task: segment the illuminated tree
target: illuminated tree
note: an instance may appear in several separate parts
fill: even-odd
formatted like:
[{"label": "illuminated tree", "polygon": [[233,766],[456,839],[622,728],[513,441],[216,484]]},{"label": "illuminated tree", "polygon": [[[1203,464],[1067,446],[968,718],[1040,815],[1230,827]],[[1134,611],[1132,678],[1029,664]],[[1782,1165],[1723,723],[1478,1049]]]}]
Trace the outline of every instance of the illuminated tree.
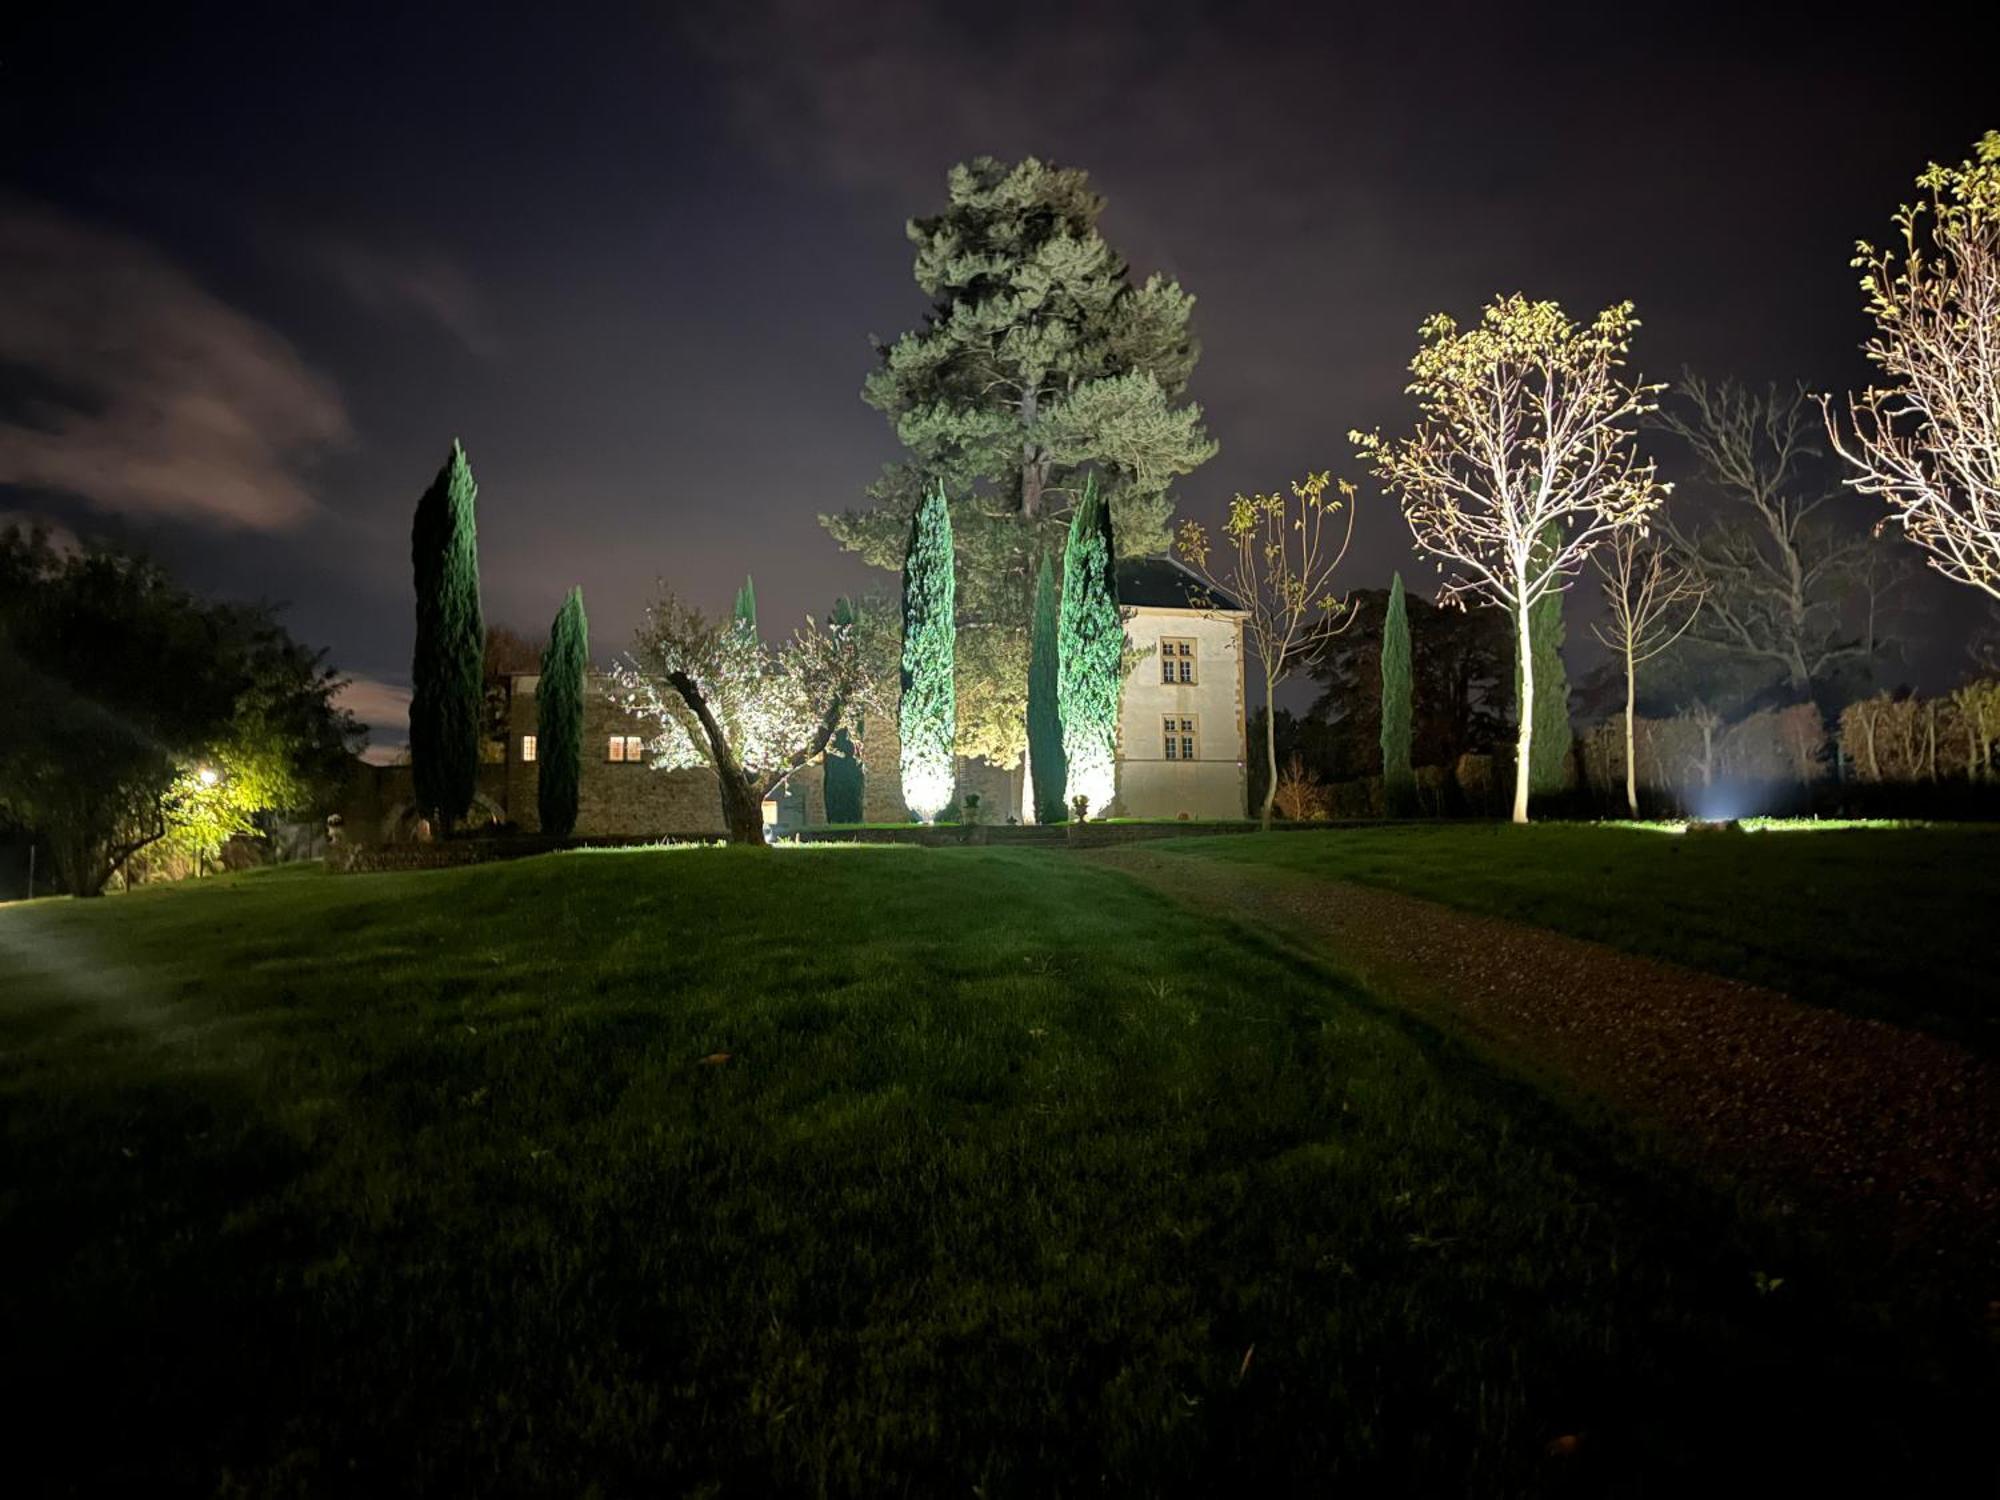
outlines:
[{"label": "illuminated tree", "polygon": [[1926,196],[1900,207],[1893,220],[1901,244],[1885,250],[1860,240],[1854,265],[1862,270],[1865,305],[1877,328],[1862,347],[1881,380],[1848,402],[1854,434],[1846,445],[1823,397],[1822,403],[1835,447],[1856,472],[1849,485],[1883,499],[1908,538],[1929,554],[1929,564],[1946,577],[2000,598],[2000,358],[2000,130],[1980,139],[1973,157],[1953,167],[1930,164],[1916,181]]},{"label": "illuminated tree", "polygon": [[952,525],[942,483],[937,483],[911,523],[903,575],[899,725],[902,785],[905,804],[927,824],[950,804],[955,783],[956,727],[955,662],[955,562]]},{"label": "illuminated tree", "polygon": [[889,420],[905,453],[870,487],[868,508],[821,518],[841,545],[883,568],[899,568],[911,520],[937,478],[950,489],[960,569],[958,752],[1012,766],[1024,747],[1026,669],[1035,572],[1040,558],[1058,548],[1091,470],[1124,546],[1142,556],[1165,548],[1172,511],[1170,485],[1214,455],[1197,406],[1183,398],[1199,350],[1188,326],[1194,299],[1159,275],[1137,286],[1097,228],[1103,205],[1084,172],[1029,159],[1013,164],[982,158],[952,168],[941,213],[909,223],[916,281],[932,305],[922,325],[880,348],[881,364],[868,378],[863,397]]},{"label": "illuminated tree", "polygon": [[[1183,520],[1176,537],[1176,551],[1218,594],[1232,598],[1246,612],[1245,635],[1263,675],[1267,710],[1275,708],[1275,689],[1353,621],[1354,609],[1333,592],[1333,580],[1352,539],[1354,487],[1342,480],[1336,498],[1327,498],[1331,474],[1321,471],[1291,485],[1289,496],[1279,493],[1234,496],[1222,532],[1223,561],[1211,566],[1211,538],[1199,521]],[[1278,783],[1275,712],[1265,712],[1266,777],[1260,824],[1269,831]]]},{"label": "illuminated tree", "polygon": [[588,624],[580,587],[573,587],[551,625],[549,644],[543,656],[537,691],[537,780],[538,814],[542,833],[564,839],[574,831],[578,812],[588,649]]},{"label": "illuminated tree", "polygon": [[[1623,373],[1636,320],[1629,302],[1606,309],[1589,325],[1573,324],[1553,301],[1532,302],[1517,293],[1487,305],[1477,326],[1462,329],[1446,314],[1425,321],[1411,369],[1420,415],[1413,435],[1393,441],[1376,434],[1350,434],[1388,492],[1398,495],[1420,551],[1453,566],[1439,600],[1483,599],[1511,612],[1521,670],[1513,818],[1527,822],[1535,714],[1531,616],[1535,603],[1566,586],[1594,549],[1623,527],[1641,525],[1665,493],[1652,464],[1637,455],[1634,428],[1661,387],[1626,379]],[[1540,539],[1554,525],[1557,545],[1544,547]]]},{"label": "illuminated tree", "polygon": [[1124,673],[1125,642],[1122,613],[1116,595],[1116,557],[1111,509],[1087,477],[1081,502],[1074,512],[1065,551],[1058,634],[1058,701],[1069,804],[1104,817],[1116,793],[1116,739]]},{"label": "illuminated tree", "polygon": [[1059,628],[1060,596],[1051,561],[1045,554],[1039,569],[1034,600],[1027,705],[1029,760],[1034,815],[1037,823],[1061,823],[1067,816],[1067,764],[1064,756],[1062,719],[1059,703]]},{"label": "illuminated tree", "polygon": [[746,625],[754,632],[757,626],[757,612],[754,588],[754,581],[750,575],[746,574],[744,583],[735,596],[732,614],[736,621]]},{"label": "illuminated tree", "polygon": [[1705,589],[1698,576],[1657,543],[1649,542],[1637,528],[1627,528],[1616,534],[1609,546],[1599,551],[1593,560],[1601,576],[1607,618],[1592,627],[1597,640],[1617,655],[1622,666],[1625,686],[1623,721],[1626,799],[1631,817],[1638,818],[1635,718],[1637,668],[1665,651],[1689,629],[1702,605]]},{"label": "illuminated tree", "polygon": [[740,620],[712,620],[664,588],[636,635],[633,651],[614,669],[615,701],[652,727],[646,746],[652,768],[670,770],[706,764],[718,779],[727,835],[732,843],[763,846],[762,802],[801,768],[822,755],[848,708],[871,704],[873,688],[851,623],[835,621],[820,629],[810,617],[783,647],[769,648]]},{"label": "illuminated tree", "polygon": [[416,796],[419,807],[447,833],[471,805],[475,789],[481,736],[484,632],[481,614],[475,516],[477,488],[463,447],[455,440],[449,457],[417,505],[412,534],[412,555],[416,600],[416,626],[409,742]]},{"label": "illuminated tree", "polygon": [[1842,490],[1823,469],[1824,443],[1803,389],[1757,391],[1730,381],[1709,382],[1689,374],[1660,413],[1660,424],[1688,443],[1705,486],[1719,501],[1703,523],[1685,528],[1662,511],[1661,526],[1706,596],[1687,638],[1766,673],[1781,673],[1794,699],[1827,701],[1842,668],[1869,670],[1880,649],[1873,626],[1858,633],[1847,627],[1853,601],[1866,593],[1877,547],[1860,527],[1843,528],[1829,508]]},{"label": "illuminated tree", "polygon": [[1402,581],[1399,572],[1393,575],[1385,612],[1381,653],[1381,715],[1380,734],[1385,805],[1391,816],[1408,816],[1415,804],[1415,784],[1411,766],[1413,669],[1410,632]]}]

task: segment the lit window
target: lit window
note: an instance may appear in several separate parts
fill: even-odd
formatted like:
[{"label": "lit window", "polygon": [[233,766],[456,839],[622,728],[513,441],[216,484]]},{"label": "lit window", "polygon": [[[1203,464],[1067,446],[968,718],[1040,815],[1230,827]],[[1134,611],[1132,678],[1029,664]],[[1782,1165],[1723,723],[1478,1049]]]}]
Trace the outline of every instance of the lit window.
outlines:
[{"label": "lit window", "polygon": [[1162,638],[1160,642],[1160,655],[1163,685],[1194,685],[1198,682],[1196,642],[1193,638]]},{"label": "lit window", "polygon": [[1194,716],[1168,715],[1163,720],[1164,758],[1170,761],[1193,761],[1198,759],[1198,745],[1197,722]]},{"label": "lit window", "polygon": [[642,763],[645,758],[643,737],[634,735],[626,736],[613,735],[608,742],[607,761],[614,763]]},{"label": "lit window", "polygon": [[523,735],[521,741],[521,758],[523,762],[535,762],[537,758],[537,735]]}]

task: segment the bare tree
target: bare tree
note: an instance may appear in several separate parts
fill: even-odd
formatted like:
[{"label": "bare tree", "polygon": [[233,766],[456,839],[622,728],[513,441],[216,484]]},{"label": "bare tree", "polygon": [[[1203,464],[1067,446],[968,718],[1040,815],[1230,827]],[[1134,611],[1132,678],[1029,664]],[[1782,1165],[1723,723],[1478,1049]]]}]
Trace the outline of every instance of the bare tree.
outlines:
[{"label": "bare tree", "polygon": [[[1690,530],[1663,516],[1662,528],[1704,588],[1703,606],[1693,625],[1692,639],[1782,674],[1795,699],[1806,700],[1843,664],[1870,665],[1878,649],[1877,612],[1881,591],[1894,581],[1872,565],[1878,552],[1863,528],[1845,529],[1827,508],[1843,491],[1822,469],[1821,425],[1803,388],[1753,390],[1732,381],[1708,382],[1689,373],[1658,420],[1690,446],[1702,478],[1721,502],[1721,510]],[[1859,634],[1850,626],[1850,605],[1863,596],[1870,605]]]},{"label": "bare tree", "polygon": [[1916,181],[1926,196],[1899,208],[1893,219],[1901,244],[1886,251],[1860,240],[1854,265],[1863,271],[1862,288],[1876,330],[1861,348],[1880,373],[1880,382],[1848,400],[1853,438],[1844,442],[1826,397],[1822,401],[1827,428],[1840,455],[1856,472],[1846,483],[1887,503],[1893,518],[1943,576],[2000,598],[2000,130],[1982,137],[1973,158],[1953,167],[1930,164]]},{"label": "bare tree", "polygon": [[1640,527],[1667,491],[1635,445],[1636,427],[1661,388],[1622,375],[1637,319],[1629,302],[1606,309],[1589,325],[1573,324],[1554,301],[1532,302],[1517,293],[1487,305],[1477,326],[1462,330],[1445,314],[1425,321],[1411,371],[1421,414],[1414,435],[1391,442],[1378,433],[1350,435],[1387,489],[1399,495],[1419,550],[1454,565],[1438,602],[1480,598],[1512,612],[1521,682],[1513,820],[1527,822],[1534,691],[1529,612],[1543,596],[1566,587],[1594,549],[1624,527]]},{"label": "bare tree", "polygon": [[1176,538],[1176,551],[1217,593],[1232,597],[1246,613],[1245,632],[1264,676],[1267,779],[1260,824],[1268,832],[1278,788],[1275,689],[1353,620],[1353,609],[1333,591],[1334,576],[1346,556],[1353,534],[1355,489],[1345,481],[1338,482],[1336,499],[1327,497],[1331,473],[1323,471],[1291,484],[1289,496],[1279,493],[1234,496],[1222,530],[1227,559],[1212,570],[1210,537],[1199,521],[1182,520]]},{"label": "bare tree", "polygon": [[1594,560],[1601,577],[1609,617],[1592,627],[1597,639],[1622,660],[1625,684],[1624,729],[1626,798],[1631,817],[1639,817],[1634,735],[1637,667],[1668,649],[1690,628],[1700,609],[1706,590],[1699,578],[1663,547],[1646,539],[1636,527],[1617,532],[1608,548],[1599,551]]}]

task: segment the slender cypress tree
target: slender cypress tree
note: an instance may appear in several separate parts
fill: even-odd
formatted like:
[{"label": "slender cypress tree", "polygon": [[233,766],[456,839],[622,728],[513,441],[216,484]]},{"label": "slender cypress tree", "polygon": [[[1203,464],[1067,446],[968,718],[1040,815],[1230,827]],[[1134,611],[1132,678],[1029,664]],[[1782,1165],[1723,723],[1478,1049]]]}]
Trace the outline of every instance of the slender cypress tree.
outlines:
[{"label": "slender cypress tree", "polygon": [[588,626],[580,587],[573,588],[555,617],[543,657],[537,694],[538,772],[538,815],[543,834],[566,839],[574,830],[578,813],[586,675],[588,659]]},{"label": "slender cypress tree", "polygon": [[913,520],[903,573],[900,732],[902,785],[905,803],[927,823],[950,804],[955,782],[956,695],[955,690],[955,564],[952,525],[942,483],[935,481]]},{"label": "slender cypress tree", "polygon": [[756,631],[757,621],[757,613],[753,578],[747,574],[744,583],[736,594],[733,609],[733,616],[736,621],[749,627],[752,632]]},{"label": "slender cypress tree", "polygon": [[1058,699],[1069,799],[1086,798],[1088,812],[1103,817],[1116,793],[1116,738],[1123,677],[1124,630],[1115,586],[1115,551],[1110,510],[1098,494],[1093,477],[1088,479],[1073,518],[1065,553],[1058,638]]},{"label": "slender cypress tree", "polygon": [[1032,801],[1037,824],[1062,823],[1067,817],[1067,766],[1063,746],[1063,723],[1059,706],[1059,628],[1060,594],[1049,555],[1042,556],[1033,604],[1027,709],[1027,722]]},{"label": "slender cypress tree", "polygon": [[847,729],[843,726],[835,734],[824,760],[824,796],[826,817],[829,823],[858,823],[864,820],[865,792],[864,771]]},{"label": "slender cypress tree", "polygon": [[[1532,605],[1528,620],[1534,679],[1534,700],[1528,787],[1531,797],[1557,796],[1569,790],[1565,763],[1574,739],[1569,713],[1569,688],[1561,651],[1567,635],[1562,606],[1567,590],[1551,589]],[[1561,537],[1553,524],[1543,535],[1545,548],[1558,545]],[[1517,706],[1520,698],[1520,676],[1517,647],[1514,681]]]},{"label": "slender cypress tree", "polygon": [[446,834],[471,806],[475,790],[483,712],[484,627],[481,612],[475,518],[477,488],[464,448],[454,439],[451,454],[417,505],[412,532],[412,555],[416,602],[416,638],[413,658],[410,745],[415,792],[420,809]]},{"label": "slender cypress tree", "polygon": [[1398,572],[1393,577],[1385,612],[1381,652],[1381,713],[1380,736],[1386,809],[1392,817],[1408,817],[1415,807],[1415,785],[1411,767],[1413,674],[1411,641],[1403,583]]}]

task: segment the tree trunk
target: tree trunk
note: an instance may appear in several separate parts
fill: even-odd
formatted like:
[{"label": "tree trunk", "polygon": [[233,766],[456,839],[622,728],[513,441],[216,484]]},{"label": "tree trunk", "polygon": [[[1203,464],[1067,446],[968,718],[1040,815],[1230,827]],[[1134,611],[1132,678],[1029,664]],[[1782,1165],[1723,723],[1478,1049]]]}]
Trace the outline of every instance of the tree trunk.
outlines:
[{"label": "tree trunk", "polygon": [[[1045,462],[1040,456],[1032,439],[1024,440],[1022,447],[1022,467],[1021,512],[1024,517],[1033,518],[1040,514],[1042,489],[1046,479]],[[1023,393],[1019,409],[1024,426],[1032,424],[1037,414],[1038,406],[1037,390],[1030,388]]]},{"label": "tree trunk", "polygon": [[1529,613],[1524,570],[1516,569],[1516,599],[1517,649],[1521,689],[1518,707],[1517,758],[1512,820],[1519,825],[1529,822],[1529,787],[1533,718],[1533,670]]},{"label": "tree trunk", "polygon": [[1625,654],[1626,696],[1624,718],[1626,787],[1629,814],[1635,820],[1640,816],[1636,790],[1635,726],[1635,664],[1630,642],[1628,638]]},{"label": "tree trunk", "polygon": [[1266,691],[1267,705],[1266,716],[1267,784],[1261,812],[1260,826],[1262,832],[1269,832],[1271,828],[1277,778],[1277,764],[1275,750],[1275,684],[1268,670],[1266,676]]},{"label": "tree trunk", "polygon": [[728,841],[732,844],[749,845],[761,848],[767,847],[762,816],[762,799],[749,784],[740,769],[732,766],[728,775],[717,769]]}]

